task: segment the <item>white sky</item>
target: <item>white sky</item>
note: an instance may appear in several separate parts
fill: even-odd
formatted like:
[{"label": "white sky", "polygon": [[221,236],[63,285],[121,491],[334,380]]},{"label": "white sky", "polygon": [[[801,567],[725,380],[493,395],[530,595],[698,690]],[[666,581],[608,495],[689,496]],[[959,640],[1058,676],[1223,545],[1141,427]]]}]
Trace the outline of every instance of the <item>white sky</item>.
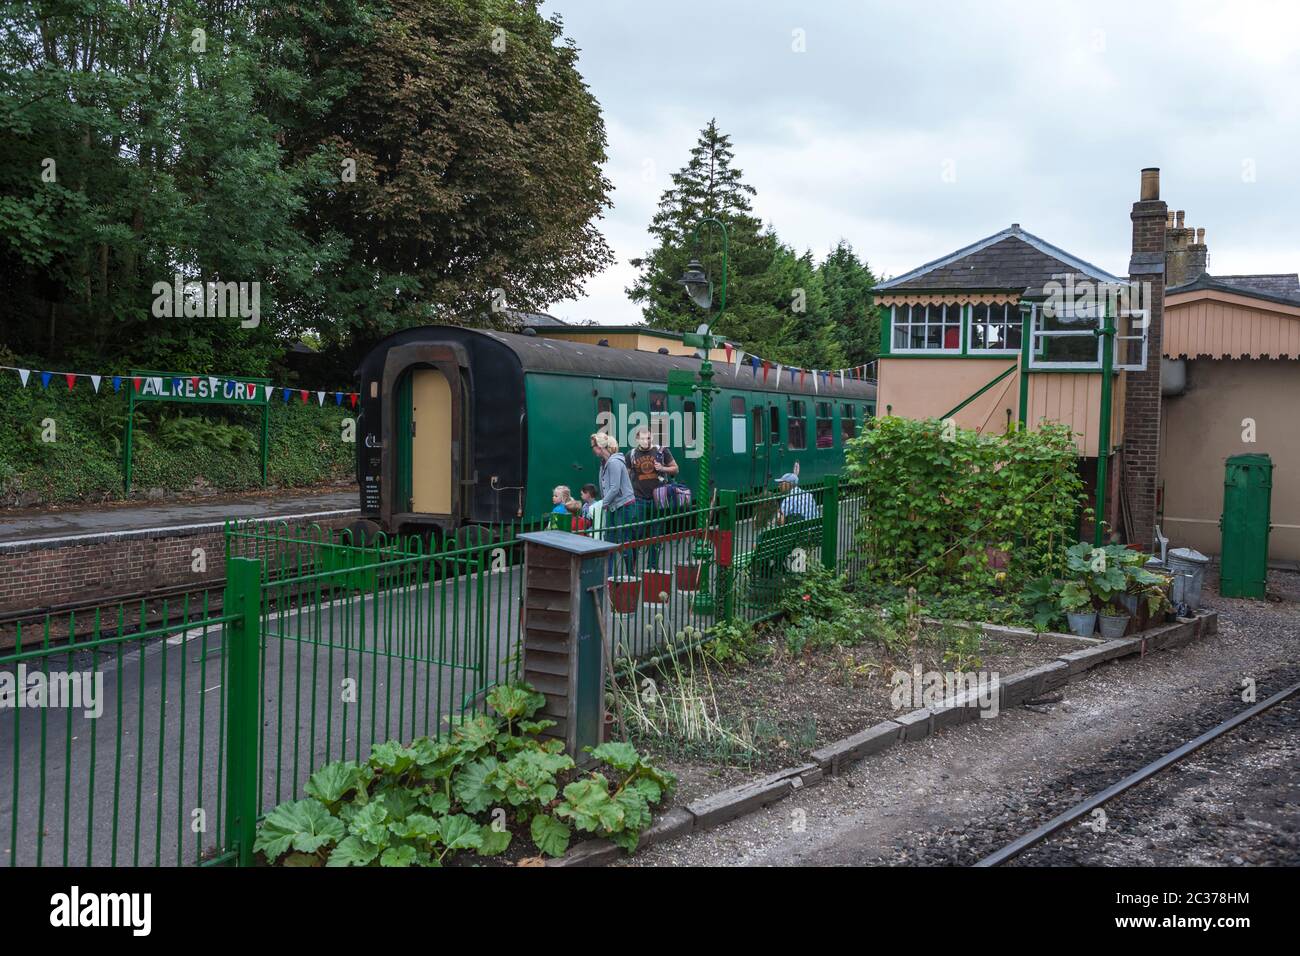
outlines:
[{"label": "white sky", "polygon": [[[1283,2],[978,2],[885,3],[838,0],[548,0],[542,13],[558,12],[581,51],[579,67],[605,112],[613,206],[600,225],[618,261],[586,284],[586,297],[553,304],[547,311],[564,319],[624,325],[642,319],[623,291],[636,277],[627,260],[651,249],[647,227],[670,174],[684,165],[699,131],[712,116],[732,138],[738,166],[757,191],[754,210],[787,242],[820,258],[843,236],[879,275],[896,275],[1015,223],[1116,275],[1126,273],[1131,228],[1128,216],[1144,165],[1162,167],[1162,199],[1187,213],[1187,225],[1206,227],[1212,274],[1296,272],[1300,260],[1300,4]],[[796,30],[803,31],[805,52],[795,52]]]}]

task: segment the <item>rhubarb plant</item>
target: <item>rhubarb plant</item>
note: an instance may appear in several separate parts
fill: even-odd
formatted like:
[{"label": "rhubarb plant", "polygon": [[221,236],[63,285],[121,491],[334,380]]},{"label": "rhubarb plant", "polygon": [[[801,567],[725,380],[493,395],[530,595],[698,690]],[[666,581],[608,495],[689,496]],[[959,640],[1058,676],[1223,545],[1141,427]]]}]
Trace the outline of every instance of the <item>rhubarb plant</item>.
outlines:
[{"label": "rhubarb plant", "polygon": [[641,831],[652,821],[651,806],[660,802],[676,783],[672,775],[651,766],[627,743],[608,743],[589,751],[608,773],[579,774],[560,741],[540,737],[553,721],[534,719],[545,699],[529,686],[520,684],[496,687],[486,697],[493,713],[454,721],[446,739],[420,738],[407,745],[394,741],[374,745],[366,762],[338,761],[318,769],[305,784],[306,798],[276,806],[259,827],[255,848],[269,863],[290,866],[439,866],[463,851],[486,857],[505,853],[513,840],[510,819],[525,830],[540,854],[562,856],[572,839],[573,829],[607,837],[631,853]]}]

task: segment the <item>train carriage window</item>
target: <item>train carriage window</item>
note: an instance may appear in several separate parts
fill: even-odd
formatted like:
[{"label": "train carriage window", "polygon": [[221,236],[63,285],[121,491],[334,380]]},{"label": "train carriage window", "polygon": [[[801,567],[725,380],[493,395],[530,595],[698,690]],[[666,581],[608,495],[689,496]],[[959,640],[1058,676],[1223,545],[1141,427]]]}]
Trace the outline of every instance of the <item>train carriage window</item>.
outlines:
[{"label": "train carriage window", "polygon": [[758,446],[765,444],[764,412],[762,407],[754,407],[752,410],[752,421],[754,440],[755,445]]},{"label": "train carriage window", "polygon": [[841,407],[841,443],[843,444],[856,437],[856,424],[855,409],[852,404],[843,404]]},{"label": "train carriage window", "polygon": [[597,431],[609,433],[613,422],[612,399],[605,397],[597,397]]},{"label": "train carriage window", "polygon": [[828,402],[817,402],[815,406],[816,412],[816,448],[821,449],[833,448],[834,444],[833,418],[832,403]]},{"label": "train carriage window", "polygon": [[746,412],[745,401],[743,397],[735,396],[730,399],[731,413],[732,449],[734,454],[743,454],[746,450]]},{"label": "train carriage window", "polygon": [[660,391],[650,391],[650,426],[653,443],[664,448],[668,446],[668,424],[667,393]]},{"label": "train carriage window", "polygon": [[807,448],[806,421],[804,402],[796,400],[789,400],[787,416],[788,446],[789,450],[803,450]]},{"label": "train carriage window", "polygon": [[780,444],[780,420],[779,409],[775,404],[770,407],[770,444],[775,446]]}]

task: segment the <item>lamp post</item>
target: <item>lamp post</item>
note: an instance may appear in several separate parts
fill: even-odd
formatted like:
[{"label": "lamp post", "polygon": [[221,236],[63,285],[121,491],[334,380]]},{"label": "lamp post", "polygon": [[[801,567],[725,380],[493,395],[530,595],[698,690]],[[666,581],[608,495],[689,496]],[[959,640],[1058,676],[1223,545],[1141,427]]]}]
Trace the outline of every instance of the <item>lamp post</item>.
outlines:
[{"label": "lamp post", "polygon": [[[715,608],[708,577],[708,563],[713,553],[707,539],[709,517],[711,445],[711,406],[713,394],[716,390],[712,383],[713,373],[710,352],[721,340],[710,334],[710,325],[707,321],[693,334],[684,335],[683,343],[697,348],[702,359],[697,383],[691,387],[698,393],[702,423],[700,439],[702,448],[697,485],[697,499],[701,508],[699,521],[700,533],[692,555],[700,564],[698,585],[693,607],[697,614],[713,614]],[[728,234],[724,223],[715,217],[707,217],[696,224],[693,235],[693,248],[697,253],[688,264],[680,282],[690,299],[702,309],[707,310],[712,306],[712,282],[698,258],[700,230],[704,225],[715,225],[722,234],[722,271],[718,317],[724,313],[726,301],[728,252]]]},{"label": "lamp post", "polygon": [[1104,542],[1104,524],[1107,492],[1112,408],[1112,381],[1116,330],[1109,306],[1106,306],[1100,328],[1093,332],[1102,342],[1101,366],[1102,370],[1100,419],[1098,425],[1098,450],[1094,531],[1094,547],[1101,547]]}]

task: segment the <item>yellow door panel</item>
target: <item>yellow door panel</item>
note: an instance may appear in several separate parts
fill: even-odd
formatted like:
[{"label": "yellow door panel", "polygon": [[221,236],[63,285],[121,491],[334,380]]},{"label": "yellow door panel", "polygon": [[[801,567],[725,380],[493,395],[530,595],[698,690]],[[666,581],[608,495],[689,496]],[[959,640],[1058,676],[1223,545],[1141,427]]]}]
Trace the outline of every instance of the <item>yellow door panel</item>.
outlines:
[{"label": "yellow door panel", "polygon": [[441,370],[430,368],[412,370],[412,510],[419,513],[450,514],[452,507],[452,408],[450,384]]}]

